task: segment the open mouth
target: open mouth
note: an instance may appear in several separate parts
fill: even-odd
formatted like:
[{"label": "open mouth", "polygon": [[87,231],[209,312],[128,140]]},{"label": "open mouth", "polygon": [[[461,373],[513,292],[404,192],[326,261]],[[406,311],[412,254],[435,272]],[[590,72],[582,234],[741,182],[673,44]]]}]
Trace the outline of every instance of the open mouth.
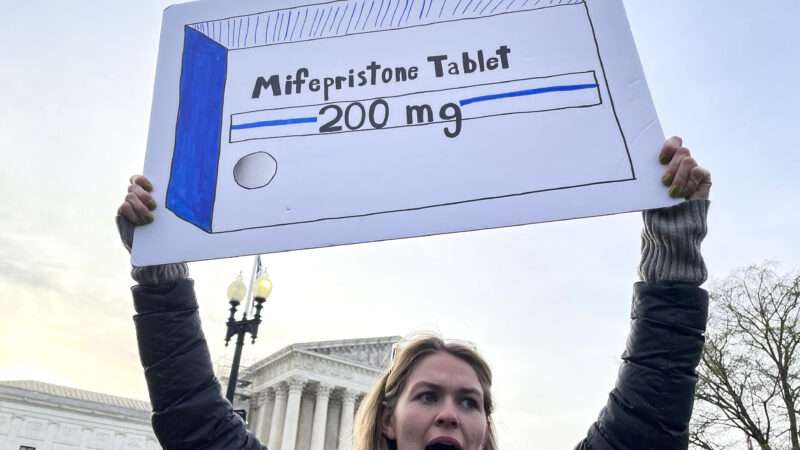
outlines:
[{"label": "open mouth", "polygon": [[434,443],[436,444],[431,444],[425,447],[425,450],[460,450],[458,446],[445,443]]},{"label": "open mouth", "polygon": [[443,438],[441,439],[436,439],[427,445],[426,444],[425,450],[462,450],[461,445],[456,440],[449,438]]}]

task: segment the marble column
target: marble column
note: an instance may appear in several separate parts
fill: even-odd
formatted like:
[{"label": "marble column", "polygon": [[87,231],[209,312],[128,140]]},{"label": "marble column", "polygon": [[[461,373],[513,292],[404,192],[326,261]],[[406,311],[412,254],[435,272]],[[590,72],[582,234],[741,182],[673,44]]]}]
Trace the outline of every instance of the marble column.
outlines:
[{"label": "marble column", "polygon": [[247,417],[248,419],[246,425],[247,429],[257,437],[260,426],[260,419],[262,415],[263,403],[261,392],[253,391],[248,403],[249,408],[247,412]]},{"label": "marble column", "polygon": [[17,416],[12,415],[11,422],[10,432],[8,435],[8,442],[13,442],[16,437],[17,437],[18,433],[22,428],[24,424],[24,418]]},{"label": "marble column", "polygon": [[54,441],[57,435],[59,427],[59,424],[55,422],[48,422],[45,438],[45,442],[44,449],[47,450],[52,450],[54,445]]},{"label": "marble column", "polygon": [[329,399],[332,386],[320,382],[317,390],[314,411],[313,424],[310,450],[324,450],[326,426],[327,422],[327,416]]},{"label": "marble column", "polygon": [[285,385],[282,384],[275,387],[275,404],[273,410],[268,446],[269,450],[280,450],[280,444],[282,419],[285,413],[287,392]]},{"label": "marble column", "polygon": [[296,434],[297,438],[295,446],[295,450],[310,450],[313,422],[313,417],[315,401],[315,396],[311,392],[307,396],[305,391],[301,397],[299,420]]},{"label": "marble column", "polygon": [[262,442],[266,442],[267,434],[267,419],[270,418],[275,406],[275,398],[274,389],[268,388],[258,394],[257,398],[258,398],[259,407],[255,425],[254,433]]},{"label": "marble column", "polygon": [[295,447],[300,408],[300,402],[303,388],[307,379],[300,377],[294,377],[287,380],[288,388],[288,396],[284,423],[282,440],[281,441],[280,450],[294,450]]},{"label": "marble column", "polygon": [[123,450],[123,448],[125,444],[125,434],[119,432],[115,432],[113,438],[113,450]]},{"label": "marble column", "polygon": [[339,437],[339,429],[342,404],[340,401],[333,401],[333,392],[331,395],[331,400],[328,405],[328,411],[327,416],[330,418],[327,422],[325,437],[325,450],[337,450]]},{"label": "marble column", "polygon": [[90,441],[93,435],[93,429],[89,428],[82,428],[82,433],[80,443],[80,447],[79,447],[81,450],[90,448],[89,447]]},{"label": "marble column", "polygon": [[345,389],[343,392],[343,397],[342,401],[343,405],[341,415],[339,438],[339,450],[349,450],[352,444],[352,438],[355,400],[358,394],[359,393]]}]

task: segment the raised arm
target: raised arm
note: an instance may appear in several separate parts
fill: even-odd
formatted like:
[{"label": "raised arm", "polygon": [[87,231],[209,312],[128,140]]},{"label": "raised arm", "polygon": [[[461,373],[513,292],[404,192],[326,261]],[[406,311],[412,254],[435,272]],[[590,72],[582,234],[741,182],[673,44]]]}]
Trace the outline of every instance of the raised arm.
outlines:
[{"label": "raised arm", "polygon": [[[247,432],[244,423],[221,393],[219,384],[213,373],[209,352],[201,327],[193,286],[185,263],[133,268],[131,274],[137,285],[132,288],[135,309],[137,313],[134,317],[141,361],[143,366],[153,410],[152,421],[154,433],[165,450],[261,450],[265,449],[251,433]],[[116,221],[124,245],[130,250],[135,226],[151,224],[156,203],[150,195],[153,187],[145,177],[135,175],[131,180],[128,194],[119,209]]]},{"label": "raised arm", "polygon": [[696,163],[679,138],[671,138],[665,144],[661,154],[661,162],[666,166],[663,180],[671,195],[688,199],[675,207],[647,211],[643,212],[642,257],[639,269],[641,281],[634,285],[630,332],[616,384],[598,418],[589,430],[587,436],[576,448],[580,450],[688,449],[688,428],[692,410],[697,376],[695,371],[702,354],[708,306],[708,293],[699,287],[706,280],[707,272],[700,250],[701,243],[706,234],[706,219],[710,186],[710,174]]}]

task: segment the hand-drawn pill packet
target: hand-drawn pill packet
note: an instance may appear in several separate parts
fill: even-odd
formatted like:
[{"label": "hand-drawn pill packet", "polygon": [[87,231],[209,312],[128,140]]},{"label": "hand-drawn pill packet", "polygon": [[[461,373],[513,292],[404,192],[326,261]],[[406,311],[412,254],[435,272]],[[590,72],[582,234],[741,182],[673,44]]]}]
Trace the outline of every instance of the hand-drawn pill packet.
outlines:
[{"label": "hand-drawn pill packet", "polygon": [[[662,137],[620,3],[611,4],[612,19],[624,25],[611,40],[628,39],[621,57],[613,47],[601,51],[590,5],[580,0],[341,0],[321,3],[282,3],[288,6],[266,10],[274,2],[243,2],[234,8],[255,11],[244,14],[229,13],[233,8],[207,2],[179,5],[165,13],[164,29],[180,41],[179,71],[171,70],[170,90],[177,92],[170,151],[168,158],[148,156],[149,168],[169,159],[165,207],[180,220],[210,234],[317,224],[323,235],[303,243],[264,245],[265,252],[535,222],[631,210],[641,205],[582,206],[569,196],[596,186],[637,182],[637,169],[629,131],[646,132],[649,145],[658,146]],[[607,56],[615,67],[628,66],[619,76],[635,89],[612,97],[604,61]],[[541,203],[561,205],[538,212],[517,211],[520,206],[535,208]],[[384,228],[361,233],[356,229],[367,220]],[[503,203],[513,212],[480,217],[497,209]],[[620,104],[634,113],[619,114]],[[327,232],[346,229],[339,237]]]}]

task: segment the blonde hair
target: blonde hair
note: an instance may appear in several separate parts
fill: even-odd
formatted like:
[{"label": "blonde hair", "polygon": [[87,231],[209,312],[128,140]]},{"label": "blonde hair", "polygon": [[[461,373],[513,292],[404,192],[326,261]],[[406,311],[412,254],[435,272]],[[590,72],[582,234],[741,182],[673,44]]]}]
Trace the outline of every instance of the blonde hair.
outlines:
[{"label": "blonde hair", "polygon": [[476,374],[483,391],[483,410],[486,416],[488,426],[486,443],[483,450],[497,450],[496,438],[491,416],[493,405],[491,391],[492,375],[488,364],[471,346],[461,343],[446,341],[437,336],[426,335],[414,338],[397,350],[390,367],[386,370],[363,400],[358,410],[353,438],[353,450],[396,450],[394,442],[390,442],[383,434],[382,421],[385,413],[392,413],[411,373],[422,359],[435,353],[444,352],[461,359],[472,367]]}]

